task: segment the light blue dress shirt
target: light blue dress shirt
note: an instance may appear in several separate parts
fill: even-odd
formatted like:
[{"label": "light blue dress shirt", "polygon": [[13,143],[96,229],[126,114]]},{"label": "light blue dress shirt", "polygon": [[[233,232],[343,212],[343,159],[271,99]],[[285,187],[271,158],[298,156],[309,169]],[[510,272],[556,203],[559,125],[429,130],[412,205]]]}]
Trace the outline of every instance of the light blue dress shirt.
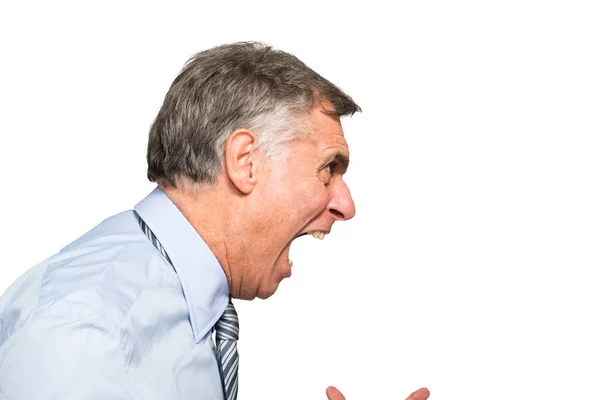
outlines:
[{"label": "light blue dress shirt", "polygon": [[133,209],[109,218],[47,260],[29,270],[12,285],[0,299],[0,400],[149,399],[223,399],[221,379],[212,337],[213,327],[227,306],[229,298],[228,284],[222,268],[206,244],[163,191],[157,188],[136,206],[135,210],[158,238],[172,261],[173,266],[164,258],[143,233]]}]

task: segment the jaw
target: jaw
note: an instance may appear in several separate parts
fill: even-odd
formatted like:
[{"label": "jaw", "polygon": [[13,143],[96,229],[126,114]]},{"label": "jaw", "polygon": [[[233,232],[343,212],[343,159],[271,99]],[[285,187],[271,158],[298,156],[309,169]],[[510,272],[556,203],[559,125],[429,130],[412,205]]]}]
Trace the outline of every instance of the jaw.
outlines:
[{"label": "jaw", "polygon": [[265,299],[272,296],[276,291],[282,280],[291,276],[291,268],[289,262],[289,254],[291,243],[288,243],[273,263],[270,270],[266,272],[258,287],[256,296],[262,299]]},{"label": "jaw", "polygon": [[[254,256],[245,260],[246,268],[240,268],[243,270],[242,274],[234,278],[236,291],[231,292],[232,296],[239,299],[247,300],[251,300],[257,297],[261,299],[265,299],[271,297],[276,291],[281,281],[291,275],[289,263],[289,252],[291,243],[288,243],[274,260],[272,257],[269,261],[265,262],[263,257]],[[260,264],[251,262],[252,258],[256,260],[261,260]]]},{"label": "jaw", "polygon": [[[299,232],[280,250],[278,255],[275,259],[271,258],[265,262],[266,257],[262,257],[256,254],[246,259],[247,264],[246,275],[247,280],[242,277],[238,287],[238,298],[250,300],[257,297],[261,299],[265,299],[270,297],[276,292],[281,281],[292,276],[292,268],[290,265],[290,249],[294,240],[305,235],[309,235],[313,232],[325,230],[327,234],[329,230],[326,223],[317,223],[324,228],[318,229],[307,229],[308,226],[313,226],[317,225],[316,221],[312,220]],[[259,260],[260,265],[248,263],[251,259]],[[269,252],[272,254],[273,249],[263,251],[263,255]]]}]

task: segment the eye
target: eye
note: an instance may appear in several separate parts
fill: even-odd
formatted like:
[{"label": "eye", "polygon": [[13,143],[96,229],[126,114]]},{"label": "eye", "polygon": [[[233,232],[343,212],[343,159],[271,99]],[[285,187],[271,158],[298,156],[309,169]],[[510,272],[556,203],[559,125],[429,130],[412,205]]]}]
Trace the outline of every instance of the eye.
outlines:
[{"label": "eye", "polygon": [[329,185],[331,178],[332,180],[333,173],[335,169],[336,163],[332,162],[323,167],[322,171],[324,171],[323,173],[324,185],[327,187]]},{"label": "eye", "polygon": [[333,173],[335,165],[335,162],[332,162],[328,164],[324,167],[324,170],[328,172],[331,175]]}]

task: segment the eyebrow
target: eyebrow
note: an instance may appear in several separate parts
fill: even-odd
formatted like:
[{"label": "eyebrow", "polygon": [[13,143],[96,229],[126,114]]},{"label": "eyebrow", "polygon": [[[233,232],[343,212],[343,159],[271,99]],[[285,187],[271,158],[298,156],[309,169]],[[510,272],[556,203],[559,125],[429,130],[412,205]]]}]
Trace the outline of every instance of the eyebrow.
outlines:
[{"label": "eyebrow", "polygon": [[342,172],[346,172],[348,168],[349,164],[349,160],[348,156],[342,153],[335,153],[333,160],[334,163],[340,168]]}]

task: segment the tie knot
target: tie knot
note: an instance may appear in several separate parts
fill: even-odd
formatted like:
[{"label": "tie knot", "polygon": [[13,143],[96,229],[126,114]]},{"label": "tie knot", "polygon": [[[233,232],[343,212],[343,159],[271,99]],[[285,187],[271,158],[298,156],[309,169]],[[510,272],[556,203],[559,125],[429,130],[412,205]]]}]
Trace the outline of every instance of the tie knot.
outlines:
[{"label": "tie knot", "polygon": [[215,325],[216,333],[216,340],[239,340],[239,323],[237,313],[230,298],[229,304],[222,315]]}]

